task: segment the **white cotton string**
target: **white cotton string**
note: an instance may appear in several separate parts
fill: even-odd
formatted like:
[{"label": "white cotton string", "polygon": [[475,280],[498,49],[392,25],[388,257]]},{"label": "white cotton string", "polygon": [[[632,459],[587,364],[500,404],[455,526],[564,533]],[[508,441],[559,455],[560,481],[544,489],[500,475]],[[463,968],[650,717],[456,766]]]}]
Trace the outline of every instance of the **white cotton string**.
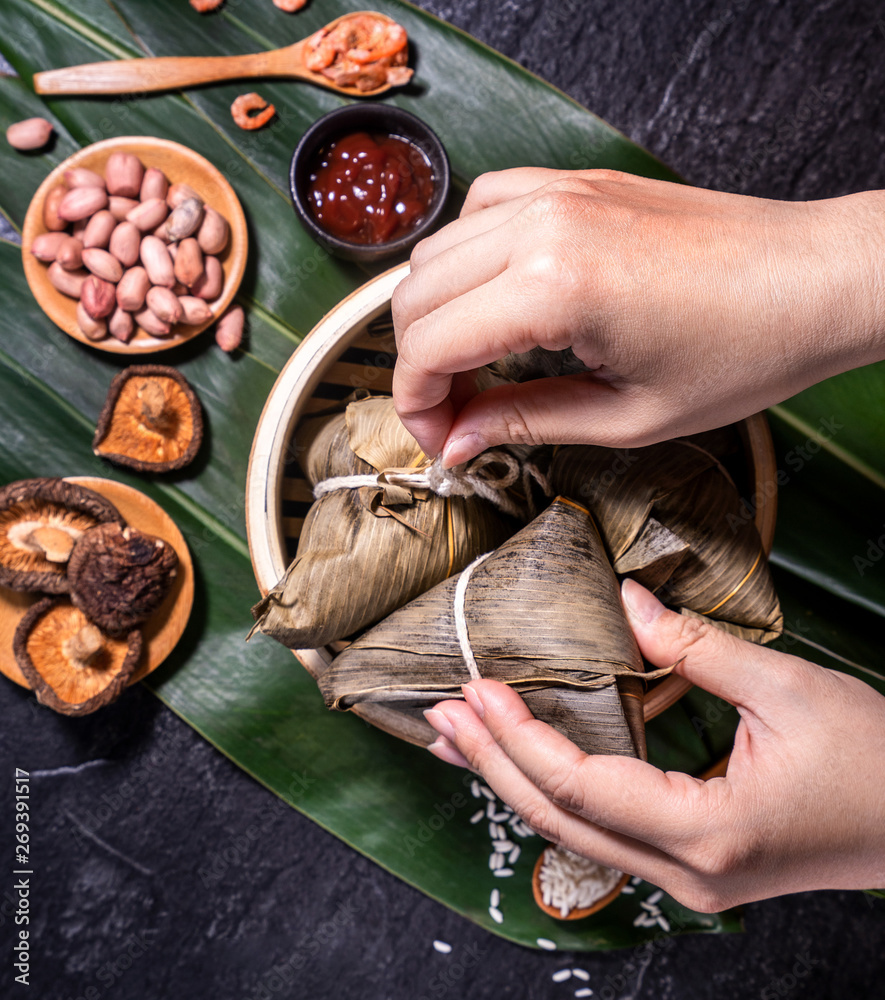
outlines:
[{"label": "white cotton string", "polygon": [[467,587],[473,571],[493,553],[489,552],[478,557],[462,571],[456,585],[453,606],[457,638],[469,673],[472,680],[480,680],[481,676],[470,644],[465,614],[465,600]]},{"label": "white cotton string", "polygon": [[[412,489],[427,489],[442,497],[479,495],[507,513],[519,518],[524,514],[518,506],[505,492],[520,476],[519,461],[507,453],[493,450],[483,454],[466,466],[446,470],[438,460],[422,470],[389,469],[377,475],[370,474],[334,477],[321,481],[314,488],[314,498],[318,499],[327,493],[343,489],[356,489],[366,486],[382,487],[386,484]],[[536,468],[527,464],[523,472],[527,495],[531,496],[527,486],[529,476],[544,486],[546,481]],[[487,467],[494,464],[503,465],[506,471],[498,478],[488,478],[479,474]]]},{"label": "white cotton string", "polygon": [[314,498],[318,499],[327,493],[345,489],[356,489],[366,486],[379,486],[377,473],[372,475],[359,475],[332,477],[322,481],[315,486],[313,492]]}]

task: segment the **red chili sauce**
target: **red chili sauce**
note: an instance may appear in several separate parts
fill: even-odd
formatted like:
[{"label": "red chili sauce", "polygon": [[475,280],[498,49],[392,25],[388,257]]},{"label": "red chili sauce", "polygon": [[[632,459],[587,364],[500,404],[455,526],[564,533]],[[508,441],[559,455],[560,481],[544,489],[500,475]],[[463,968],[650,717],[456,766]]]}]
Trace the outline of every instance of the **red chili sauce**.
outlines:
[{"label": "red chili sauce", "polygon": [[320,226],[333,236],[356,244],[378,244],[395,240],[409,233],[421,222],[429,207],[435,189],[431,162],[419,148],[406,140],[393,135],[356,132],[336,140],[321,150],[311,167],[308,199],[315,217]]}]

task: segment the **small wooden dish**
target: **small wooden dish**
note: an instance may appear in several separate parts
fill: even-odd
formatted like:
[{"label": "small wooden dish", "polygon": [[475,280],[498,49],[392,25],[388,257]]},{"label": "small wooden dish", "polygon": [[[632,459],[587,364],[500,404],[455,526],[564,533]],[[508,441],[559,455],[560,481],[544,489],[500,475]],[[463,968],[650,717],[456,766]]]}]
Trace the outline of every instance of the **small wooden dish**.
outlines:
[{"label": "small wooden dish", "polygon": [[[24,271],[31,291],[44,312],[69,336],[91,347],[112,353],[135,355],[167,350],[190,340],[216,321],[233,299],[244,273],[248,250],[248,237],[245,216],[234,190],[218,169],[202,156],[187,147],[172,141],[148,136],[110,138],[85,147],[64,161],[47,176],[32,198],[25,217],[22,234],[22,250]],[[135,336],[126,344],[109,335],[100,341],[88,340],[76,324],[76,300],[62,294],[48,280],[48,266],[33,256],[31,249],[35,238],[47,231],[43,221],[44,200],[51,189],[64,181],[64,172],[74,167],[84,167],[103,174],[109,156],[115,152],[135,153],[145,167],[156,167],[163,171],[170,183],[184,182],[191,186],[206,202],[228,220],[231,232],[228,246],[220,257],[224,279],[221,296],[209,304],[214,317],[203,324],[191,326],[177,323],[168,337],[157,337],[137,327]]]},{"label": "small wooden dish", "polygon": [[[305,513],[312,499],[311,490],[292,460],[291,438],[301,418],[323,409],[360,387],[381,393],[390,392],[396,353],[389,311],[392,292],[410,270],[405,262],[370,280],[334,307],[304,339],[282,370],[266,402],[254,436],[246,484],[246,520],[253,571],[262,595],[267,593],[283,575],[294,554]],[[759,497],[754,519],[766,552],[770,552],[775,526],[777,496],[764,486],[775,483],[777,470],[769,428],[764,414],[756,414],[736,425],[746,456],[747,495]],[[397,737],[426,747],[437,735],[418,712],[369,703],[351,708],[353,713]],[[650,683],[644,701],[644,714],[646,722],[670,707],[692,687],[686,679],[672,675]],[[317,680],[346,643],[335,643],[323,648],[293,651],[300,662]]]},{"label": "small wooden dish", "polygon": [[543,902],[540,886],[540,872],[545,854],[550,845],[547,845],[538,857],[532,872],[532,892],[536,905],[545,913],[556,920],[565,921],[584,919],[601,910],[615,900],[620,894],[631,878],[626,872],[610,892],[600,898],[589,907],[572,909],[564,918],[561,914],[560,910]]},{"label": "small wooden dish", "polygon": [[[129,682],[135,683],[157,668],[172,651],[183,633],[191,611],[194,595],[194,574],[192,560],[185,540],[172,518],[156,503],[136,489],[118,482],[95,477],[68,477],[69,481],[93,490],[114,504],[127,522],[141,531],[162,538],[174,548],[179,558],[179,566],[173,586],[162,605],[143,627],[143,646],[141,662]],[[0,587],[0,672],[23,687],[29,687],[16,662],[13,650],[13,638],[17,625],[28,609],[46,595],[22,592]]]}]

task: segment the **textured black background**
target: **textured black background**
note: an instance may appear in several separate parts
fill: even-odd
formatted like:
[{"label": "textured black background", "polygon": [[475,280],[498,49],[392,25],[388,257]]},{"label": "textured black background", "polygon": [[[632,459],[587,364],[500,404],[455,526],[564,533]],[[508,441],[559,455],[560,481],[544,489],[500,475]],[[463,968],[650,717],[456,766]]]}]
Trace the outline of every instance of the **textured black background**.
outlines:
[{"label": "textured black background", "polygon": [[[32,898],[34,961],[30,995],[13,982],[6,874],[0,882],[0,995],[46,998],[182,998],[241,1000],[254,997],[572,997],[576,984],[550,982],[567,957],[530,951],[496,939],[400,882],[276,800],[139,687],[97,716],[72,721],[37,708],[32,698],[4,680],[0,685],[1,830],[8,831],[12,764],[31,771],[36,860],[40,871]],[[420,5],[474,34],[552,82],[652,151],[694,183],[770,197],[807,200],[885,185],[882,151],[885,140],[885,12],[874,3],[753,0],[515,0],[423,1]],[[885,901],[830,891],[748,905],[744,936],[676,938],[650,951],[577,956],[574,962],[590,970],[597,995],[627,998],[870,997],[884,970]],[[298,980],[286,984],[272,969],[294,957]],[[119,785],[128,780],[138,787],[131,804],[115,800]],[[2,833],[0,872],[10,871],[9,837]],[[453,943],[449,957],[431,950],[434,937]],[[230,850],[259,831],[249,851]]]}]

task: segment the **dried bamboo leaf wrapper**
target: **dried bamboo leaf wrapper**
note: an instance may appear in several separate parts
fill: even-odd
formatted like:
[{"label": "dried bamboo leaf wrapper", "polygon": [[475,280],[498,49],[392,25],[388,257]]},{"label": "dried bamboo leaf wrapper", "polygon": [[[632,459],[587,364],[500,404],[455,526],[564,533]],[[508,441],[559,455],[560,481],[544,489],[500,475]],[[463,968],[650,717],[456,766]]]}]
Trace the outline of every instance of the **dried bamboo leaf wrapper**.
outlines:
[{"label": "dried bamboo leaf wrapper", "polygon": [[[515,530],[516,524],[479,497],[441,497],[429,492],[387,485],[366,486],[325,492],[310,508],[301,532],[297,554],[281,580],[252,610],[260,629],[291,648],[314,648],[346,637],[375,622],[430,587],[466,566],[480,553],[492,549]],[[401,425],[389,397],[373,397],[349,404],[345,412],[306,421],[296,438],[300,462],[312,485],[339,476],[376,475],[389,467],[407,467],[424,458],[419,446]],[[353,440],[363,457],[354,453]]]},{"label": "dried bamboo leaf wrapper", "polygon": [[556,449],[548,475],[552,491],[587,505],[593,513],[613,561],[618,560],[635,542],[656,503],[716,464],[716,459],[696,446],[677,440],[641,448],[618,450],[586,445],[565,446]]},{"label": "dried bamboo leaf wrapper", "polygon": [[689,543],[689,552],[659,593],[661,600],[711,618],[730,622],[747,629],[779,634],[782,629],[782,615],[759,535],[752,520],[744,516],[736,490],[714,467],[675,494],[656,504],[655,511],[675,534]]},{"label": "dried bamboo leaf wrapper", "polygon": [[[473,570],[464,597],[464,619],[478,674],[507,683],[528,696],[547,688],[570,689],[576,697],[536,697],[540,718],[549,710],[551,722],[589,752],[638,753],[617,692],[617,677],[623,674],[631,679],[643,670],[641,658],[621,605],[617,581],[588,511],[561,497]],[[318,684],[329,707],[347,708],[362,702],[400,702],[430,706],[442,698],[461,697],[461,686],[472,678],[457,632],[455,602],[458,578],[449,579],[423,594],[358,638],[334,660]]]}]

